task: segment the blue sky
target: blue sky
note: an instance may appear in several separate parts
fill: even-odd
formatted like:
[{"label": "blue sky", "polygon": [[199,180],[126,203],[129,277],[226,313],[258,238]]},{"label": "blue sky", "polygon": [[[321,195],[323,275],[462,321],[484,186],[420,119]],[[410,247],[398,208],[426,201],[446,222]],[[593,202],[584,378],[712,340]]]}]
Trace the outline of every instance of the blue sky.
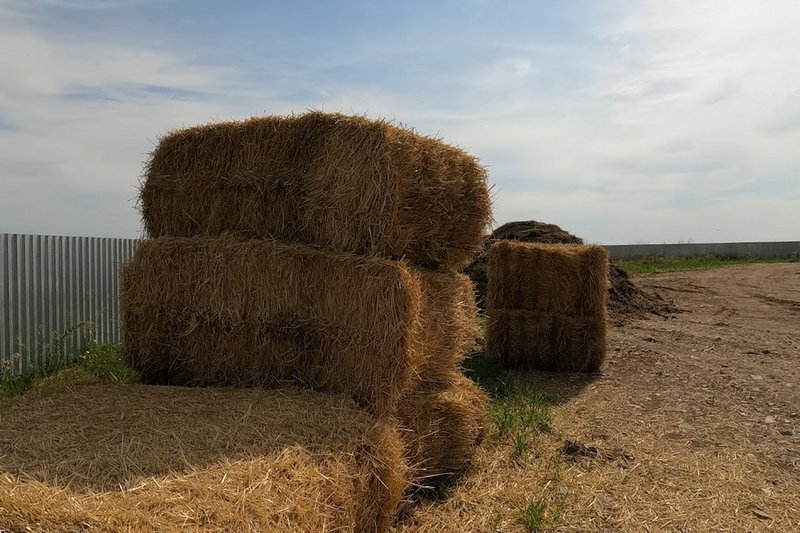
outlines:
[{"label": "blue sky", "polygon": [[135,236],[141,231],[135,201],[142,165],[161,134],[178,127],[263,114],[283,114],[312,108],[394,119],[479,155],[495,187],[495,221],[534,219],[555,223],[589,240],[604,243],[700,241],[793,240],[800,238],[800,53],[800,3],[788,0],[570,1],[553,2],[473,0],[450,1],[224,2],[151,0],[0,0],[0,232]]}]

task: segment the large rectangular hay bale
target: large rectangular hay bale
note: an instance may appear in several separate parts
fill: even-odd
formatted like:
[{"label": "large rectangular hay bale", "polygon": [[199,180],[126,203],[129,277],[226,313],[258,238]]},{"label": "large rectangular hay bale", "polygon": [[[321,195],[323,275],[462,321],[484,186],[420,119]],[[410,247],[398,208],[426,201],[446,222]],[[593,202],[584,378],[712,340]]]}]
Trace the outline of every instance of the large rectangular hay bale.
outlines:
[{"label": "large rectangular hay bale", "polygon": [[487,298],[487,309],[515,309],[581,316],[596,316],[606,308],[608,283],[608,254],[606,249],[600,246],[556,244],[538,244],[503,240],[494,244],[489,251],[489,279]]},{"label": "large rectangular hay bale", "polygon": [[281,386],[289,383],[346,393],[378,413],[393,413],[400,396],[419,382],[446,383],[478,334],[470,279],[458,274],[427,271],[404,262],[320,251],[306,246],[225,236],[218,238],[161,238],[143,242],[123,271],[121,298],[123,341],[126,358],[147,383],[206,386]]},{"label": "large rectangular hay bale", "polygon": [[532,368],[541,370],[587,372],[597,371],[604,361],[607,347],[607,317],[605,313],[597,317],[575,317],[544,312],[537,312],[515,309],[493,309],[489,311],[487,334],[487,351],[492,355],[500,358],[504,367],[514,369]]},{"label": "large rectangular hay bale", "polygon": [[537,368],[535,369],[591,372],[599,369],[605,357],[607,338],[608,255],[605,248],[598,246],[570,245],[555,245],[501,241],[491,247],[489,260],[487,352],[499,356],[507,368]]},{"label": "large rectangular hay bale", "polygon": [[346,397],[303,390],[213,389],[70,382],[0,403],[0,530],[51,533],[82,531],[132,532],[227,531],[303,532],[326,531],[384,532],[391,526],[409,484],[398,433],[392,425],[381,423]]},{"label": "large rectangular hay bale", "polygon": [[330,250],[403,259],[426,266],[456,267],[466,262],[481,247],[484,230],[490,219],[491,205],[485,170],[473,156],[442,142],[384,122],[351,116],[313,112],[302,115],[285,117],[272,116],[200,126],[173,132],[161,139],[146,168],[140,204],[146,230],[151,237],[215,235],[230,233],[252,238],[266,238],[317,245]]}]

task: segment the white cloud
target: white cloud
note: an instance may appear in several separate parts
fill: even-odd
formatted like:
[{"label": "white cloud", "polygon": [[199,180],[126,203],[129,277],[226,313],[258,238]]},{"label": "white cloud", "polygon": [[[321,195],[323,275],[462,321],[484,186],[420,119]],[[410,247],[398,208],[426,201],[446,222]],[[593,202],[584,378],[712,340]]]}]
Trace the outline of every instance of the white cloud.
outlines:
[{"label": "white cloud", "polygon": [[[596,46],[582,44],[549,56],[550,61],[540,65],[538,76],[553,85],[525,85],[495,101],[483,99],[482,118],[451,125],[461,143],[483,154],[499,184],[496,209],[497,222],[523,218],[537,218],[557,223],[575,221],[575,232],[606,241],[671,240],[690,237],[723,240],[797,238],[800,210],[786,198],[800,196],[800,56],[795,53],[800,47],[800,4],[785,2],[698,2],[628,2],[595,19]],[[734,196],[739,189],[757,190],[760,182],[778,176],[795,176],[791,190],[780,192],[765,190],[763,194]],[[475,78],[482,84],[485,72],[478,71]],[[686,209],[674,208],[684,202]]]}]

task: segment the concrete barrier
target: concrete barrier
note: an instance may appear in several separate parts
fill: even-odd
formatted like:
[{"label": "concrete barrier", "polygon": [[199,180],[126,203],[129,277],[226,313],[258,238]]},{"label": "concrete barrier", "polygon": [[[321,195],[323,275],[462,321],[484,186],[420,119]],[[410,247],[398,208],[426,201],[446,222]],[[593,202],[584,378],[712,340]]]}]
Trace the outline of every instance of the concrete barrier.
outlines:
[{"label": "concrete barrier", "polygon": [[729,243],[699,243],[610,245],[606,246],[612,259],[625,259],[647,257],[660,257],[681,258],[710,255],[727,258],[740,258],[755,257],[769,259],[779,259],[795,257],[800,257],[800,241],[783,241],[779,242],[751,242]]}]

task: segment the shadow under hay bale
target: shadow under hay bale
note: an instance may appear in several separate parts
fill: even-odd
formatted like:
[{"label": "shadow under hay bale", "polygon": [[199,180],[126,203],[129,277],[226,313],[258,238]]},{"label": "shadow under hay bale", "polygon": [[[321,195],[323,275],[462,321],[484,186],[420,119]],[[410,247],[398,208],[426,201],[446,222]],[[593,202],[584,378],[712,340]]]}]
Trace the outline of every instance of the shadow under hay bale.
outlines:
[{"label": "shadow under hay bale", "polygon": [[457,267],[464,264],[481,247],[484,229],[489,224],[491,205],[485,170],[474,157],[442,142],[384,122],[359,117],[313,112],[298,116],[253,118],[245,121],[204,125],[171,133],[161,140],[147,167],[141,193],[141,208],[145,227],[150,236],[217,236],[227,232],[250,238],[266,238],[317,245],[330,250],[403,259],[430,267]]},{"label": "shadow under hay bale", "polygon": [[142,242],[131,262],[123,269],[121,299],[124,354],[146,383],[203,386],[282,386],[289,383],[347,393],[377,413],[393,413],[402,393],[423,383],[446,385],[478,334],[472,285],[467,276],[418,269],[403,262],[324,252],[304,246],[226,236],[219,238],[163,238]]},{"label": "shadow under hay bale", "polygon": [[555,370],[592,372],[599,369],[605,357],[607,341],[607,277],[608,261],[606,249],[596,246],[568,245],[543,245],[510,241],[500,241],[491,248],[489,261],[490,275],[487,299],[488,308],[487,353],[500,358],[506,368],[533,368],[543,370]]},{"label": "shadow under hay bale", "polygon": [[393,426],[380,423],[346,397],[299,390],[202,389],[87,383],[38,392],[3,402],[0,432],[0,527],[14,531],[65,532],[90,530],[107,531],[356,531],[363,532],[386,531],[394,519],[409,482],[398,433]]}]

